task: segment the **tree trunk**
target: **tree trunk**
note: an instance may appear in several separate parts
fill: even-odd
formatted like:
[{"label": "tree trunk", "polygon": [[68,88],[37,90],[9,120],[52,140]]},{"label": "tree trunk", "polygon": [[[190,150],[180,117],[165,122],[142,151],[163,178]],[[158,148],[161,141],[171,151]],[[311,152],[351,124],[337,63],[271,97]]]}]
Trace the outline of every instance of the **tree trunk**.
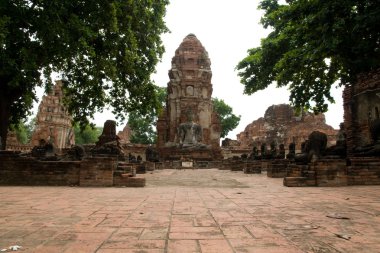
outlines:
[{"label": "tree trunk", "polygon": [[10,122],[9,120],[10,118],[10,101],[8,97],[4,93],[6,92],[1,92],[0,99],[0,141],[1,145],[0,146],[0,150],[4,150],[6,149],[6,145],[8,130]]}]

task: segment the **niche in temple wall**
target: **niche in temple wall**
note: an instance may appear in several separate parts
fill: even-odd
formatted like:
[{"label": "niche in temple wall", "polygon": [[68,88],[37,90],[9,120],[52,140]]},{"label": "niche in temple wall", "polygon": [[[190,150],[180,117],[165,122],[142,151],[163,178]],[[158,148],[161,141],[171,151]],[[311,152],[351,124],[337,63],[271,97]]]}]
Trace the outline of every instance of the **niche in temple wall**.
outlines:
[{"label": "niche in temple wall", "polygon": [[352,104],[352,109],[354,121],[356,121],[358,126],[356,130],[357,130],[360,137],[357,139],[361,142],[360,145],[364,145],[371,144],[372,140],[370,134],[368,130],[370,126],[373,121],[380,118],[380,89],[376,89],[378,90],[373,90],[360,93],[354,97],[354,101]]}]

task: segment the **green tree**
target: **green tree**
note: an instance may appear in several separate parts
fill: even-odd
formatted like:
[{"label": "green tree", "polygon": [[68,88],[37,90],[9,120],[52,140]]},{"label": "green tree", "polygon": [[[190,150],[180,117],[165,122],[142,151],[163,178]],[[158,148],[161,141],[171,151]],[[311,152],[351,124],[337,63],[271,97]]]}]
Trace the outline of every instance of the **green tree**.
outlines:
[{"label": "green tree", "polygon": [[25,122],[20,122],[16,125],[12,125],[10,126],[10,130],[15,132],[16,134],[17,140],[22,144],[26,144],[28,142],[27,129]]},{"label": "green tree", "polygon": [[230,131],[231,131],[237,127],[240,121],[241,116],[236,116],[236,115],[232,113],[232,108],[224,102],[224,100],[216,98],[212,98],[212,99],[214,110],[218,114],[221,125],[222,130],[221,135],[222,138],[226,137]]},{"label": "green tree", "polygon": [[249,94],[264,89],[275,80],[278,87],[287,86],[291,92],[290,101],[297,109],[311,109],[317,112],[325,112],[328,108],[326,101],[335,102],[330,93],[330,89],[334,82],[339,81],[340,85],[345,85],[355,82],[358,74],[380,68],[380,5],[378,0],[345,0],[323,1],[286,0],[286,4],[279,4],[277,0],[262,0],[258,7],[265,11],[260,23],[266,28],[271,28],[272,32],[262,40],[259,47],[248,50],[248,55],[237,66],[242,83],[245,87],[244,93]]},{"label": "green tree", "polygon": [[101,134],[103,130],[103,128],[101,127],[94,127],[90,125],[86,125],[84,129],[79,126],[79,124],[75,124],[74,126],[75,138],[75,143],[80,145],[83,144],[93,144],[97,142],[98,140],[98,138]]},{"label": "green tree", "polygon": [[16,134],[18,141],[22,144],[26,144],[30,142],[33,132],[35,128],[36,117],[34,117],[27,122],[23,121],[21,121],[16,125],[11,125],[10,128],[11,130],[16,132]]},{"label": "green tree", "polygon": [[152,144],[156,142],[157,138],[156,127],[156,123],[159,115],[165,105],[166,101],[166,97],[167,93],[166,88],[162,87],[155,86],[156,101],[155,102],[158,106],[152,109],[149,113],[144,114],[138,113],[140,112],[134,111],[130,112],[128,116],[128,124],[132,131],[131,140],[130,138],[131,143]]},{"label": "green tree", "polygon": [[0,5],[0,134],[2,141],[1,149],[5,149],[7,132],[10,124],[16,124],[29,114],[32,103],[36,100],[35,87],[52,87],[51,76],[53,72],[64,74],[65,104],[75,120],[83,127],[88,124],[88,118],[108,105],[112,106],[113,112],[119,119],[123,119],[125,111],[139,111],[143,113],[154,107],[154,87],[149,78],[164,50],[160,36],[167,28],[163,20],[168,0],[154,1],[150,0],[138,1],[109,0],[80,1],[64,0],[3,0]]}]

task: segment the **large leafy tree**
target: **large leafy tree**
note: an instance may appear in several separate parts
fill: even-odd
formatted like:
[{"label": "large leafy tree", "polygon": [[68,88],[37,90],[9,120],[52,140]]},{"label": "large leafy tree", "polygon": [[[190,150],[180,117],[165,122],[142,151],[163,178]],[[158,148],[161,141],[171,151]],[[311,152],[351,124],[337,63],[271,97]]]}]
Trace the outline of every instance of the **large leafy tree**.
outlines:
[{"label": "large leafy tree", "polygon": [[98,127],[90,125],[86,125],[84,128],[79,126],[79,124],[75,124],[74,126],[75,140],[75,144],[80,144],[78,145],[85,144],[93,144],[97,142],[98,141],[98,137],[102,134],[103,128],[104,127]]},{"label": "large leafy tree", "polygon": [[155,92],[156,103],[158,106],[146,114],[142,114],[137,111],[132,111],[128,113],[128,124],[132,131],[131,140],[130,138],[131,143],[150,144],[155,143],[157,138],[156,127],[156,123],[159,115],[162,109],[165,105],[167,92],[166,88],[155,86],[154,92]]},{"label": "large leafy tree", "polygon": [[222,130],[221,135],[222,138],[226,137],[230,131],[231,131],[237,127],[240,121],[241,116],[237,116],[232,112],[232,108],[221,99],[216,98],[212,98],[213,105],[215,113],[216,112],[217,112],[221,125]]},{"label": "large leafy tree", "polygon": [[290,101],[299,109],[311,109],[318,113],[327,111],[327,101],[334,102],[330,94],[330,89],[334,82],[339,81],[340,85],[345,85],[355,82],[358,74],[380,68],[380,5],[378,0],[336,0],[332,1],[322,0],[286,0],[286,4],[279,4],[277,0],[264,0],[259,3],[259,8],[265,11],[261,21],[263,27],[273,29],[268,36],[262,40],[259,47],[248,50],[248,55],[237,66],[241,80],[245,87],[244,94],[250,94],[268,87],[273,81],[277,81],[277,86],[287,86],[291,92]]},{"label": "large leafy tree", "polygon": [[117,117],[123,119],[125,112],[130,110],[145,112],[154,107],[154,87],[149,77],[153,71],[164,50],[160,36],[167,29],[163,20],[168,0],[155,1],[151,0],[136,1],[110,0],[77,1],[67,0],[2,0],[0,5],[0,133],[4,150],[7,132],[10,123],[17,123],[28,115],[33,102],[36,98],[35,87],[42,86],[49,88],[51,84],[51,75],[54,71],[65,75],[64,89],[66,97],[65,102],[69,111],[77,122],[84,126],[88,123],[87,118],[108,105],[112,106]]}]

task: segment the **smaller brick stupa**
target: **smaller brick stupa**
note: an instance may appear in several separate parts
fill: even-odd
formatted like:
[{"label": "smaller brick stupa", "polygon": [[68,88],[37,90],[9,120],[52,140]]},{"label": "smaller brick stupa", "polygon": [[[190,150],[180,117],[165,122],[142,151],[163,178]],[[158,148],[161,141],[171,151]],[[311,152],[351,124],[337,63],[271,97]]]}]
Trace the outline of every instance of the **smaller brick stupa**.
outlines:
[{"label": "smaller brick stupa", "polygon": [[43,96],[42,100],[39,106],[38,112],[36,118],[36,128],[32,136],[31,141],[32,146],[38,146],[42,140],[53,145],[53,147],[59,149],[68,148],[75,143],[74,132],[72,125],[72,119],[67,110],[64,106],[62,100],[63,100],[62,81],[58,80],[49,93],[49,94]]}]

